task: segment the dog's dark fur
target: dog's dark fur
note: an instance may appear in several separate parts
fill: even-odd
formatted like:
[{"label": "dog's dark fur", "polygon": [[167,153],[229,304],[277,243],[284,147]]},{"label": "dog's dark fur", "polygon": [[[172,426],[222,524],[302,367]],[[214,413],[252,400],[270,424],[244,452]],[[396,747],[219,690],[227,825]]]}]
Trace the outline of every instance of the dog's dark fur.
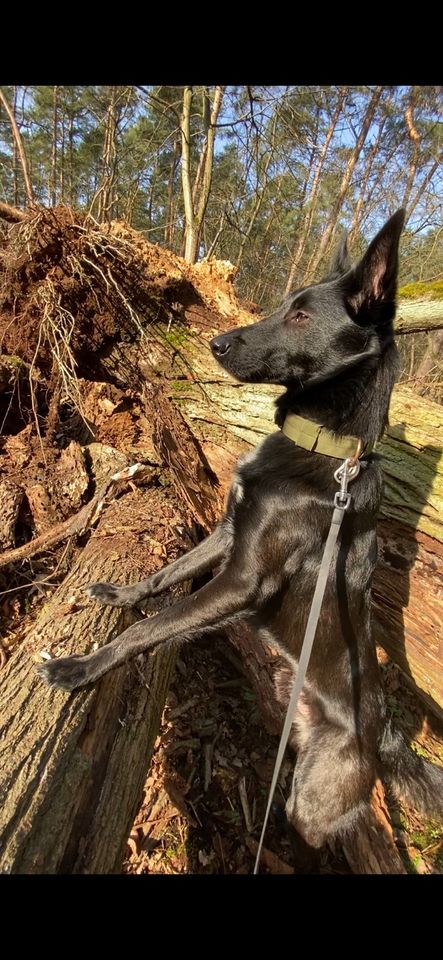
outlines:
[{"label": "dog's dark fur", "polygon": [[[332,475],[342,461],[300,448],[278,430],[238,462],[225,514],[213,534],[193,551],[142,583],[131,587],[92,583],[88,590],[90,596],[114,606],[132,606],[180,581],[193,577],[222,563],[221,572],[198,591],[152,618],[135,624],[102,649],[86,656],[52,660],[37,668],[48,683],[69,691],[89,683],[130,657],[164,642],[191,638],[239,618],[250,620],[260,638],[277,643],[295,671],[338,486]],[[288,817],[307,843],[318,848],[329,838],[348,832],[366,811],[377,775],[423,810],[443,816],[443,771],[413,754],[387,717],[370,624],[370,588],[377,554],[375,524],[383,490],[379,458],[373,454],[362,460],[361,473],[351,486],[352,502],[343,523],[330,574],[304,690],[293,729],[298,751],[291,794],[287,806]],[[296,291],[270,316],[250,326],[235,329],[212,340],[212,351],[224,368],[240,381],[281,384],[287,389],[277,402],[276,422],[281,426],[288,411],[322,424],[339,435],[353,435],[369,442],[378,439],[384,429],[390,396],[397,372],[397,354],[393,336],[399,239],[405,214],[398,210],[379,233],[360,262],[352,269],[344,243],[337,253],[328,276],[319,283]]]}]

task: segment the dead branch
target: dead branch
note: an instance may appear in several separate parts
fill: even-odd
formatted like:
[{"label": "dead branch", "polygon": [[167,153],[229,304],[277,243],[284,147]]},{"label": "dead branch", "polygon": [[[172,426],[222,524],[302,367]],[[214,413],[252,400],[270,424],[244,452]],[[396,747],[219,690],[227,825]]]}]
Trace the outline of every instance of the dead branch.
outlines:
[{"label": "dead branch", "polygon": [[21,222],[25,220],[27,216],[25,212],[18,209],[10,205],[0,201],[0,218],[8,222],[13,223]]}]

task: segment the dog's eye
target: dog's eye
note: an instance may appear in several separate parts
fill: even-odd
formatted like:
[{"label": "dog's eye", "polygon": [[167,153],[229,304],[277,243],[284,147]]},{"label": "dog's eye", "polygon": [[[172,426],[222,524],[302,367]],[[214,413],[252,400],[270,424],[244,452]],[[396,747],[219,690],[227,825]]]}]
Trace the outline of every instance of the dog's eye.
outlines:
[{"label": "dog's eye", "polygon": [[294,309],[289,311],[286,319],[291,322],[300,323],[308,320],[309,316],[301,310]]}]

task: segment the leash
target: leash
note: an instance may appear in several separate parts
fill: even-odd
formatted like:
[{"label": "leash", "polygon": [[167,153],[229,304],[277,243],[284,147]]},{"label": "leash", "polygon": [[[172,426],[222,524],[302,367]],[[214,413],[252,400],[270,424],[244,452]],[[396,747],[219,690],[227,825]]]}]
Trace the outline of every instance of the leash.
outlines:
[{"label": "leash", "polygon": [[257,852],[253,875],[258,874],[262,848],[274,794],[296,709],[306,676],[323,600],[334,550],[344,515],[349,506],[351,497],[347,489],[349,482],[357,477],[360,471],[360,464],[357,453],[354,457],[346,459],[334,473],[334,478],[340,485],[340,490],[336,492],[334,499],[334,508],[331,523],[322,558],[301,650],[296,677],[289,702],[276,758],[267,805],[265,816]]}]

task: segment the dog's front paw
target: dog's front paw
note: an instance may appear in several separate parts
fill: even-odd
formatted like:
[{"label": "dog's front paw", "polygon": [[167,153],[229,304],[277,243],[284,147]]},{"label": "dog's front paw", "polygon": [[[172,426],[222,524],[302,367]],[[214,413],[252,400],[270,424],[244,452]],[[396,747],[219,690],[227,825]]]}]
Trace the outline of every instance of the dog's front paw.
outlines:
[{"label": "dog's front paw", "polygon": [[124,600],[124,596],[122,596],[122,588],[119,587],[111,583],[98,582],[96,583],[92,583],[84,587],[84,591],[88,596],[108,605],[115,606],[119,606]]},{"label": "dog's front paw", "polygon": [[139,602],[149,596],[151,592],[148,588],[148,580],[142,583],[131,586],[120,586],[110,583],[99,582],[90,584],[83,589],[87,595],[105,604],[122,608],[131,608]]},{"label": "dog's front paw", "polygon": [[91,678],[88,674],[87,664],[84,657],[78,656],[69,657],[49,660],[37,666],[36,670],[45,682],[52,687],[58,688],[69,692],[90,682]]}]

